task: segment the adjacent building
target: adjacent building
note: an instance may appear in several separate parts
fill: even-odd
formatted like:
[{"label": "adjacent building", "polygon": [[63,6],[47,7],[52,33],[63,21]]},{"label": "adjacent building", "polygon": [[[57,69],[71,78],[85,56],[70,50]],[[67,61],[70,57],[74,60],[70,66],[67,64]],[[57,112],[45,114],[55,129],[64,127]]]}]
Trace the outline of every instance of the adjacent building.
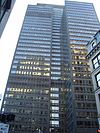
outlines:
[{"label": "adjacent building", "polygon": [[10,10],[11,4],[11,0],[7,1],[9,0],[1,0],[0,3],[0,23],[5,13],[9,8]]},{"label": "adjacent building", "polygon": [[88,132],[94,133],[98,128],[97,115],[95,99],[93,91],[93,87],[91,78],[89,65],[87,59],[85,58],[87,53],[86,46],[87,43],[93,35],[97,32],[100,27],[100,25],[92,4],[90,3],[79,2],[71,1],[66,1],[64,6],[52,5],[44,4],[30,5],[28,6],[19,37],[17,45],[12,63],[10,72],[4,96],[1,112],[4,113],[11,113],[15,114],[15,121],[10,123],[10,133],[30,133],[34,132],[38,130],[44,133],[90,133]]},{"label": "adjacent building", "polygon": [[100,29],[94,36],[88,44],[87,43],[88,53],[87,57],[89,60],[91,69],[93,82],[94,87],[94,91],[96,100],[98,115],[99,127],[100,129]]},{"label": "adjacent building", "polygon": [[1,36],[3,31],[8,19],[12,9],[15,2],[15,0],[0,0],[0,38]]}]

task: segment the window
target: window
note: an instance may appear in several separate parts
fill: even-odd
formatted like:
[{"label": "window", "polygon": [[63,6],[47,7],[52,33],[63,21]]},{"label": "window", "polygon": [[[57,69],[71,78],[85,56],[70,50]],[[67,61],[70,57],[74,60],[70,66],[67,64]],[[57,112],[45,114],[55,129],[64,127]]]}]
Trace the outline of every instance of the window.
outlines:
[{"label": "window", "polygon": [[100,53],[92,60],[93,66],[94,70],[95,69],[100,66]]},{"label": "window", "polygon": [[52,112],[51,117],[59,117],[59,114],[57,113],[53,113]]},{"label": "window", "polygon": [[51,97],[57,97],[55,98],[59,97],[59,94],[50,94]]},{"label": "window", "polygon": [[59,88],[51,88],[51,91],[59,91]]},{"label": "window", "polygon": [[97,43],[96,44],[96,40],[95,38],[92,42],[92,47],[95,47]]},{"label": "window", "polygon": [[53,104],[59,104],[59,100],[51,100],[49,101]]},{"label": "window", "polygon": [[51,74],[55,74],[60,75],[62,73],[60,72],[51,71]]},{"label": "window", "polygon": [[59,107],[55,106],[52,106],[51,109],[53,111],[59,111]]},{"label": "window", "polygon": [[100,74],[99,72],[96,76],[97,87],[100,87]]},{"label": "window", "polygon": [[98,94],[99,100],[100,103],[100,94]]},{"label": "window", "polygon": [[51,124],[57,126],[58,128],[59,124],[59,121],[51,120],[53,121],[50,121]]}]

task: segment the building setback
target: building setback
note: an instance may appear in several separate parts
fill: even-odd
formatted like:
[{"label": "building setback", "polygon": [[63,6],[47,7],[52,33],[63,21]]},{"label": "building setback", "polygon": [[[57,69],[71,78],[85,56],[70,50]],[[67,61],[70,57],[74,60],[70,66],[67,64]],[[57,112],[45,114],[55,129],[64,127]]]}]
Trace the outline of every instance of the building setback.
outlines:
[{"label": "building setback", "polygon": [[68,121],[67,125],[68,133],[83,133],[96,132],[97,124],[98,123],[96,119],[97,115],[96,109],[95,98],[93,92],[93,88],[90,71],[89,64],[86,58],[87,52],[86,44],[90,39],[100,28],[100,24],[97,17],[92,3],[88,3],[71,1],[66,1],[65,7],[66,11],[65,13],[66,15],[66,19],[68,34],[68,38],[71,50],[71,60],[72,80],[72,86],[68,93],[67,94],[67,123]]},{"label": "building setback", "polygon": [[98,127],[97,120],[97,116],[95,100],[94,95],[92,91],[93,87],[91,79],[89,67],[88,62],[85,58],[87,53],[86,49],[86,45],[89,40],[96,32],[100,26],[92,4],[79,2],[66,1],[65,6],[50,5],[44,4],[30,5],[28,6],[19,37],[12,64],[6,88],[5,92],[1,111],[5,113],[15,113],[15,121],[11,124],[9,133],[32,133],[33,131],[40,130],[44,133],[90,133],[88,132],[94,133]]}]

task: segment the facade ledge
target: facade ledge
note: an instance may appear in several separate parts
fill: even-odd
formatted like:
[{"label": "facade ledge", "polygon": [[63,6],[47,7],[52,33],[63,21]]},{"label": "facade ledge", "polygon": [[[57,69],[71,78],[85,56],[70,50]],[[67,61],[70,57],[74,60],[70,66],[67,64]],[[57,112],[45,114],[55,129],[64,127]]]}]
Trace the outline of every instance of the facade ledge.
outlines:
[{"label": "facade ledge", "polygon": [[92,92],[96,92],[100,91],[100,87],[98,87]]},{"label": "facade ledge", "polygon": [[88,59],[92,57],[96,52],[100,50],[100,41],[91,51],[91,52],[87,54],[86,58]]},{"label": "facade ledge", "polygon": [[100,66],[99,66],[95,69],[93,69],[92,74],[94,73],[98,73],[99,69],[100,71]]}]

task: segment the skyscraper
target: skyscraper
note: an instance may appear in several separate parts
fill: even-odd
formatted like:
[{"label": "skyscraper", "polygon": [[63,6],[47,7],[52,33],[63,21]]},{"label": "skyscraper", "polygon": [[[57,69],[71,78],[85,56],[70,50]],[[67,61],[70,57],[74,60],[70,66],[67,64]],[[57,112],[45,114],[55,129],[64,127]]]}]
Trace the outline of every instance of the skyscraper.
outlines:
[{"label": "skyscraper", "polygon": [[[94,10],[93,5],[89,3],[85,3],[66,1],[65,6],[49,5],[45,4],[31,5],[28,6],[19,37],[13,60],[7,84],[1,111],[8,113],[15,113],[15,119],[14,123],[10,123],[10,133],[30,133],[37,130],[40,130],[44,133],[87,133],[89,132],[94,133],[96,130],[98,125],[97,122],[97,116],[95,104],[95,100],[94,95],[92,91],[92,86],[88,63],[85,58],[86,54],[86,50],[85,46],[88,41],[93,34],[97,31],[100,26]],[[93,16],[91,18],[91,11]],[[75,10],[77,13],[76,15]]]},{"label": "skyscraper", "polygon": [[[66,115],[65,108],[65,100],[64,102],[65,97],[62,95],[65,95],[64,91],[66,91],[64,85],[64,76],[62,76],[61,67],[61,58],[64,58],[61,55],[61,47],[60,43],[61,21],[63,10],[63,6],[43,5],[39,4],[34,6],[29,5],[27,9],[25,17],[19,38],[12,66],[7,85],[2,111],[7,112],[11,112],[17,114],[15,118],[15,123],[11,125],[11,130],[18,132],[20,131],[24,133],[28,133],[36,130],[40,130],[46,133],[54,131],[58,133],[61,128],[65,133],[65,127],[66,123],[65,116]],[[67,44],[65,48],[66,52],[67,51]],[[66,57],[67,55],[69,53],[66,53]],[[66,61],[65,63],[64,65],[66,65]],[[60,96],[62,99],[60,100]],[[62,122],[60,125],[60,121]]]},{"label": "skyscraper", "polygon": [[86,58],[87,48],[86,50],[86,45],[89,40],[100,28],[100,24],[97,17],[92,4],[90,3],[79,2],[71,1],[66,1],[65,7],[66,11],[66,17],[68,33],[69,37],[68,37],[71,50],[71,59],[72,79],[72,84],[71,91],[69,88],[69,92],[67,94],[67,120],[68,124],[67,125],[68,133],[84,133],[95,132],[97,125],[98,125],[96,119],[97,115],[96,110],[95,98],[93,92],[93,88],[90,71],[89,64]]}]

